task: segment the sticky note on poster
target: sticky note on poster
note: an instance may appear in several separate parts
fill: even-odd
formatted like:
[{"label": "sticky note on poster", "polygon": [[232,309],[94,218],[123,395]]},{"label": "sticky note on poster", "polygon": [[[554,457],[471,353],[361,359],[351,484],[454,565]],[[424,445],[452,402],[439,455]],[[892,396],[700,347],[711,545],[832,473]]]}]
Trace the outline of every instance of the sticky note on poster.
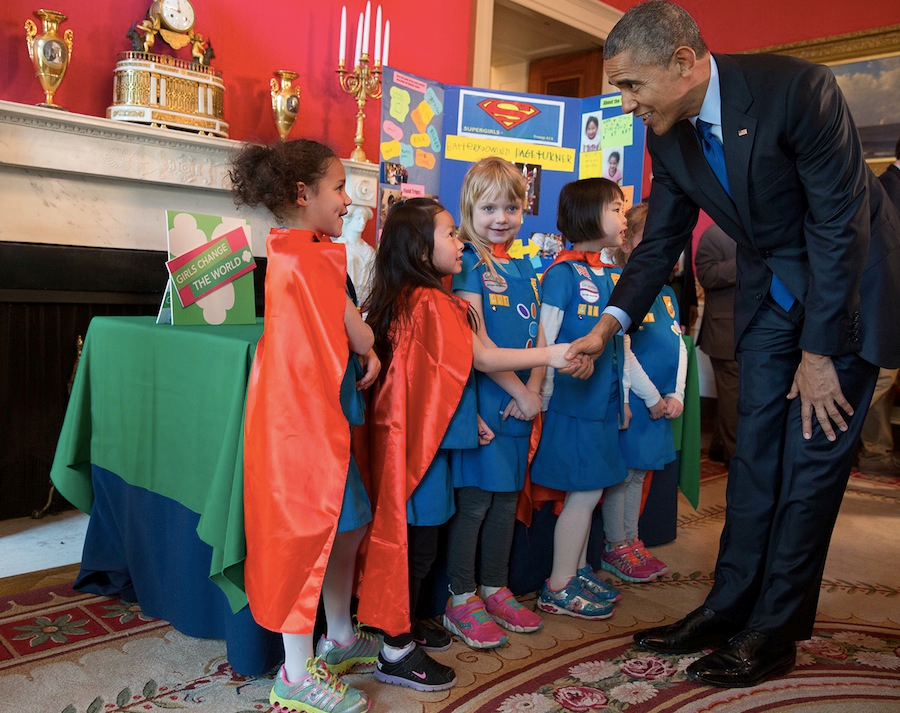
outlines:
[{"label": "sticky note on poster", "polygon": [[621,94],[617,94],[608,96],[601,97],[600,108],[602,109],[618,107],[622,105],[622,101]]},{"label": "sticky note on poster", "polygon": [[402,199],[426,197],[425,187],[424,185],[418,184],[400,183],[401,195]]},{"label": "sticky note on poster", "polygon": [[589,151],[580,154],[579,171],[579,179],[598,177],[602,177],[603,165],[603,155],[601,151]]},{"label": "sticky note on poster", "polygon": [[634,193],[634,185],[626,185],[621,187],[622,191],[625,197],[625,200],[623,208],[623,212],[627,210],[632,207],[633,203]]},{"label": "sticky note on poster", "polygon": [[409,112],[409,106],[411,99],[410,93],[406,90],[393,85],[390,90],[390,108],[389,112],[391,117],[395,118],[398,122],[403,123],[406,119]]},{"label": "sticky note on poster", "polygon": [[601,148],[628,146],[633,145],[633,116],[630,114],[623,114],[618,116],[603,120],[601,128]]},{"label": "sticky note on poster", "polygon": [[401,155],[401,143],[397,140],[391,140],[393,141],[382,142],[380,148],[382,157],[385,161],[389,161]]},{"label": "sticky note on poster", "polygon": [[411,113],[411,117],[419,132],[424,134],[431,120],[436,115],[433,109],[424,99]]},{"label": "sticky note on poster", "polygon": [[445,158],[474,163],[487,156],[498,156],[514,163],[526,163],[539,165],[545,170],[574,171],[575,163],[575,149],[517,142],[475,138],[467,136],[447,135],[446,140]]}]

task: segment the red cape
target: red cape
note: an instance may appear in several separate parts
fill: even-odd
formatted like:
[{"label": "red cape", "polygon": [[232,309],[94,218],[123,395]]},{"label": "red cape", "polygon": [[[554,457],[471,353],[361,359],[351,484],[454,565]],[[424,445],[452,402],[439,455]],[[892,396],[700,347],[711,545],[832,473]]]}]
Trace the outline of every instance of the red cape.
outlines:
[{"label": "red cape", "polygon": [[396,329],[390,364],[384,367],[371,395],[366,428],[356,435],[367,434],[368,454],[367,480],[374,516],[365,547],[357,617],[360,621],[395,635],[410,631],[406,503],[434,458],[460,400],[473,364],[472,332],[467,320],[467,303],[434,289],[417,288],[410,298],[410,318]]},{"label": "red cape", "polygon": [[273,229],[267,241],[266,308],[264,333],[258,344],[248,388],[244,448],[244,506],[246,539],[245,584],[254,620],[269,630],[290,633],[312,633],[322,582],[336,532],[350,456],[350,428],[339,401],[340,386],[349,360],[349,345],[343,319],[346,301],[346,257],[344,245],[316,241],[312,231]]}]

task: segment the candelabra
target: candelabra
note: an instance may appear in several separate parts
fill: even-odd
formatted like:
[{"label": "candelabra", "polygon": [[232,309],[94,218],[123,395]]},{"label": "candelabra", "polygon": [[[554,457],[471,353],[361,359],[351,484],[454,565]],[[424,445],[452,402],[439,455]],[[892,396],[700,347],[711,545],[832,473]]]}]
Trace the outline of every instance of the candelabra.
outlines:
[{"label": "candelabra", "polygon": [[363,147],[363,131],[367,98],[380,99],[382,95],[382,84],[381,79],[382,71],[380,62],[376,59],[375,63],[370,67],[368,54],[364,53],[360,56],[357,64],[352,70],[346,68],[344,60],[339,61],[338,71],[341,89],[355,98],[358,107],[356,129],[354,141],[356,147],[351,153],[350,158],[355,161],[366,162],[367,158]]},{"label": "candelabra", "polygon": [[359,13],[356,36],[356,41],[352,68],[348,70],[345,63],[346,53],[347,17],[346,5],[342,9],[341,18],[338,72],[341,89],[355,98],[358,106],[356,133],[354,141],[356,146],[350,157],[354,161],[367,162],[363,144],[364,111],[367,98],[380,99],[382,95],[382,66],[387,66],[390,36],[390,21],[384,23],[384,44],[382,49],[382,8],[377,6],[374,57],[374,62],[370,68],[369,43],[371,0],[367,0],[365,13]]}]

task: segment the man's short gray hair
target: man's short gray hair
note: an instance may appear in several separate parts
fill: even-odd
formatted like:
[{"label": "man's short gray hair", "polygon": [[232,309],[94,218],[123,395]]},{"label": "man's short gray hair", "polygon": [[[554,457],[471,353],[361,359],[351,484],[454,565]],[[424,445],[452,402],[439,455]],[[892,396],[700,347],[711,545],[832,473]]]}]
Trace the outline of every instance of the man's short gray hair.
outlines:
[{"label": "man's short gray hair", "polygon": [[666,66],[679,46],[690,46],[700,58],[705,56],[708,50],[695,21],[682,7],[664,0],[650,0],[636,5],[626,12],[611,31],[604,46],[604,60],[630,50],[636,63]]}]

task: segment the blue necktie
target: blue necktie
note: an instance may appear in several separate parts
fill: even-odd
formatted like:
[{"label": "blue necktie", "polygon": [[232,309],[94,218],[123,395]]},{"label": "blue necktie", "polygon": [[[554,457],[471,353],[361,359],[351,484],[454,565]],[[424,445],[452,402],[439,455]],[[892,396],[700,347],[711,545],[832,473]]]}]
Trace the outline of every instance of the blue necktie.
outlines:
[{"label": "blue necktie", "polygon": [[[700,139],[701,147],[705,157],[717,178],[727,193],[731,196],[730,188],[726,170],[723,146],[711,131],[711,124],[698,118],[695,123]],[[773,273],[769,292],[773,298],[785,311],[789,311],[796,300],[784,283]]]}]

